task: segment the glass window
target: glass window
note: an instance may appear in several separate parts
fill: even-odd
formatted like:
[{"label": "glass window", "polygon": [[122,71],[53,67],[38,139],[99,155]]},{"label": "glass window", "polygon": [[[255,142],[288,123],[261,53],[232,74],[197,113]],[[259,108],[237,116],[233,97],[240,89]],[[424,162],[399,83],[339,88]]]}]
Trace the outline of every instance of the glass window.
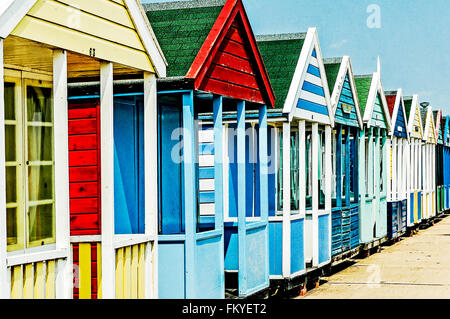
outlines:
[{"label": "glass window", "polygon": [[[291,213],[293,213],[299,209],[299,146],[298,137],[299,139],[298,130],[290,131],[290,176],[291,192],[290,196],[291,206]],[[277,200],[278,204],[277,209],[278,211],[282,211],[283,207],[283,134],[281,130],[278,135],[279,143],[279,162],[277,184],[278,182],[277,189],[278,189],[277,196]]]},{"label": "glass window", "polygon": [[318,203],[319,209],[325,209],[325,165],[326,161],[325,150],[325,130],[323,126],[319,126],[319,133],[318,131],[319,139],[319,147],[318,151],[319,151],[318,157],[319,161],[318,166],[318,182],[319,198]]},{"label": "glass window", "polygon": [[[12,82],[5,82],[5,140],[7,219],[7,235],[8,251],[16,250],[55,243],[54,183],[53,119],[52,92],[50,85],[35,81],[25,80],[24,100],[21,96],[20,79]],[[24,108],[21,103],[22,99],[26,103]],[[24,137],[25,148],[23,147],[22,136]]]},{"label": "glass window", "polygon": [[306,197],[305,201],[307,210],[311,210],[312,208],[312,133],[311,131],[307,131],[305,135],[305,162],[306,168],[305,166],[306,172],[305,176],[306,182],[306,187],[305,194],[306,192]]},{"label": "glass window", "polygon": [[336,143],[337,136],[337,132],[336,130],[332,130],[332,141],[331,139],[332,146],[331,150],[332,166],[331,190],[332,206],[332,207],[336,207],[337,205],[337,182],[337,178],[336,174],[337,174],[336,168],[337,162],[337,141]]},{"label": "glass window", "polygon": [[290,161],[291,165],[291,210],[298,211],[299,207],[299,141],[298,143],[299,135],[299,131],[292,131],[290,138],[291,142],[291,146],[290,153],[291,157]]},{"label": "glass window", "polygon": [[114,100],[114,191],[115,197],[114,206],[115,234],[145,234],[144,179],[144,128],[143,105],[141,100],[133,97],[126,99],[123,98]]}]

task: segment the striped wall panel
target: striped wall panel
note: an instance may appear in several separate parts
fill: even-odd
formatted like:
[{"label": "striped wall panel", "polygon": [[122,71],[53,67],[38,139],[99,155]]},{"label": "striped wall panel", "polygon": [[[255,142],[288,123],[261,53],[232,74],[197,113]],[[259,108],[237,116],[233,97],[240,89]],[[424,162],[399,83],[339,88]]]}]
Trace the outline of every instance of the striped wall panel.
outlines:
[{"label": "striped wall panel", "polygon": [[379,94],[377,94],[377,97],[374,106],[372,114],[372,122],[373,120],[372,126],[376,126],[385,129],[387,129],[384,112],[382,107],[381,98]]},{"label": "striped wall panel", "polygon": [[73,298],[76,299],[101,299],[101,243],[75,243],[72,245],[73,253],[74,275]]},{"label": "striped wall panel", "polygon": [[10,268],[11,278],[11,299],[55,299],[56,293],[56,280],[57,260],[49,260],[40,262],[26,264],[14,266]]},{"label": "striped wall panel", "polygon": [[96,235],[100,234],[100,204],[101,200],[100,195],[101,190],[100,179],[100,124],[99,117],[100,107],[98,103],[86,103],[82,104],[69,104],[68,116],[69,154],[70,221],[70,225],[71,235]]},{"label": "striped wall panel", "polygon": [[304,81],[302,85],[301,90],[297,104],[297,108],[307,110],[319,114],[328,115],[328,111],[325,96],[323,85],[321,79],[321,75],[319,67],[319,63],[317,59],[316,49],[312,49],[314,50],[309,58],[308,65]]},{"label": "striped wall panel", "polygon": [[340,95],[339,102],[336,110],[335,117],[336,122],[342,124],[346,125],[350,125],[356,127],[359,125],[355,106],[354,97],[352,92],[348,73],[347,73]]},{"label": "striped wall panel", "polygon": [[202,126],[199,131],[199,198],[200,216],[213,216],[215,211],[214,198],[214,131],[213,126],[207,125],[209,126]]},{"label": "striped wall panel", "polygon": [[395,127],[394,135],[401,138],[407,138],[407,126],[403,111],[402,105],[400,104],[396,120]]}]

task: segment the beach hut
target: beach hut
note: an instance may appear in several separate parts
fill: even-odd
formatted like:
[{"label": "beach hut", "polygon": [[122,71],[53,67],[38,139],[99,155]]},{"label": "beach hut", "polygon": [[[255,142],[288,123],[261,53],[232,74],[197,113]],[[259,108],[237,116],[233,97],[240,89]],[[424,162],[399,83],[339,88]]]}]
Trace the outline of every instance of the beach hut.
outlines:
[{"label": "beach hut", "polygon": [[272,35],[261,35],[257,37],[258,43],[277,96],[275,109],[269,113],[270,133],[270,147],[272,168],[269,172],[269,213],[270,271],[271,279],[289,289],[296,286],[295,278],[300,279],[301,275],[324,267],[331,262],[331,175],[329,174],[331,167],[331,129],[334,123],[327,80],[316,28],[309,28],[307,33]]},{"label": "beach hut", "polygon": [[[241,0],[221,1],[185,1],[144,5],[148,18],[169,63],[168,77],[158,82],[159,160],[159,236],[158,241],[159,281],[159,298],[224,298],[226,288],[236,288],[238,297],[246,297],[269,288],[268,229],[267,123],[267,109],[274,106],[274,95],[246,13]],[[232,278],[225,288],[225,271]]]},{"label": "beach hut", "polygon": [[409,140],[409,134],[407,128],[407,117],[401,88],[396,91],[389,91],[385,92],[386,99],[391,117],[391,125],[392,129],[390,133],[390,171],[388,183],[388,204],[387,221],[388,237],[391,239],[399,237],[406,232],[407,226],[407,203],[408,201],[407,180],[409,176],[410,159]]},{"label": "beach hut", "polygon": [[444,143],[443,152],[442,156],[443,156],[442,166],[443,176],[443,196],[442,196],[444,200],[443,207],[445,211],[450,210],[450,116],[445,116],[445,120],[441,123],[443,130],[443,139]]},{"label": "beach hut", "polygon": [[412,227],[421,222],[422,216],[421,204],[422,198],[422,168],[421,154],[423,134],[423,129],[418,95],[414,95],[411,97],[404,97],[404,101],[407,119],[408,131],[410,137],[409,146],[409,171],[407,175],[408,202],[407,205],[408,209],[407,218],[407,227]]},{"label": "beach hut", "polygon": [[389,135],[391,131],[391,124],[389,111],[382,84],[379,70],[371,75],[365,75],[355,76],[355,80],[364,126],[359,138],[359,183],[360,205],[359,209],[360,241],[362,248],[366,253],[370,253],[370,249],[378,246],[387,239],[387,198],[389,166]]},{"label": "beach hut", "polygon": [[436,203],[436,213],[441,214],[445,210],[444,205],[444,183],[443,179],[444,173],[444,168],[443,164],[444,156],[444,139],[445,121],[445,117],[442,117],[442,110],[433,110],[433,116],[435,124],[436,132],[437,143],[436,147],[435,166],[435,171]]},{"label": "beach hut", "polygon": [[343,58],[324,59],[327,78],[331,94],[331,101],[334,114],[335,124],[332,134],[332,251],[333,260],[341,260],[343,256],[349,257],[359,252],[359,192],[358,188],[359,182],[358,176],[359,168],[358,162],[359,150],[359,140],[360,132],[363,128],[363,124],[355,82],[351,65],[350,57],[344,56]]},{"label": "beach hut", "polygon": [[[0,225],[7,225],[0,228],[0,296],[6,298],[73,298],[156,297],[155,283],[156,223],[157,202],[156,155],[156,77],[165,75],[165,61],[143,12],[139,1],[129,0],[103,1],[53,1],[7,0],[0,4],[0,54],[1,60],[0,123],[4,128],[0,137],[1,171],[0,184],[7,187],[0,200]],[[142,79],[146,83],[143,91],[146,132],[145,137],[145,219],[139,221],[146,227],[138,233],[115,231],[116,216],[130,212],[117,210],[115,155],[122,152],[114,147],[115,115],[113,92],[113,79],[122,77],[134,77]],[[95,106],[84,109],[68,108],[68,83],[93,80],[98,82],[100,97]]]},{"label": "beach hut", "polygon": [[431,105],[425,107],[421,107],[421,114],[424,131],[422,145],[422,185],[423,189],[422,196],[422,219],[428,220],[435,215],[435,190],[436,186],[435,181],[435,154],[437,139],[435,131],[434,119]]}]

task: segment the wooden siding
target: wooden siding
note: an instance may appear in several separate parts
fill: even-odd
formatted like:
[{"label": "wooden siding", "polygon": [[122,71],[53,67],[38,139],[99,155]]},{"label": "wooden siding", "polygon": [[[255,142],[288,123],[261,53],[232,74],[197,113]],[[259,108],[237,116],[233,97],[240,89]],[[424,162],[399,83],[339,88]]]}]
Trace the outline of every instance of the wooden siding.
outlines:
[{"label": "wooden siding", "polygon": [[89,103],[85,104],[69,104],[69,122],[68,126],[69,140],[69,167],[70,209],[70,223],[71,235],[96,235],[100,234],[100,206],[101,200],[100,195],[101,191],[100,182],[100,136],[99,105],[96,103]]},{"label": "wooden siding", "polygon": [[[349,74],[347,73],[343,86],[341,90],[339,100],[336,111],[335,115],[335,119],[336,123],[357,127],[359,126],[356,110],[354,98],[351,88],[349,77]],[[352,110],[344,109],[344,105],[350,106]]]},{"label": "wooden siding", "polygon": [[74,276],[73,299],[101,299],[101,292],[98,290],[101,289],[101,243],[77,243],[72,245],[73,253]]},{"label": "wooden siding", "polygon": [[16,27],[11,34],[17,36],[78,53],[148,71],[155,72],[150,59],[136,30],[126,6],[118,1],[100,0],[95,1],[75,0],[39,0]]},{"label": "wooden siding", "polygon": [[[214,188],[214,131],[213,126],[203,126],[199,131],[199,199],[200,215],[204,216],[207,215],[214,215],[215,211]],[[211,176],[208,172],[212,172]]]},{"label": "wooden siding", "polygon": [[378,92],[374,105],[372,115],[372,121],[371,126],[381,127],[382,128],[386,130],[387,126],[384,113],[381,102],[381,98]]},{"label": "wooden siding", "polygon": [[420,123],[420,111],[418,106],[415,106],[415,112],[413,128],[411,133],[411,137],[417,138],[421,139],[422,137],[423,132],[422,131],[422,127]]},{"label": "wooden siding", "polygon": [[394,130],[394,135],[401,138],[407,138],[407,126],[403,110],[403,107],[401,101],[400,103],[396,119]]},{"label": "wooden siding", "polygon": [[207,73],[199,88],[201,90],[223,95],[251,101],[264,101],[260,88],[262,86],[258,77],[259,72],[255,66],[254,59],[243,29],[240,23],[234,21],[227,33],[217,52]]},{"label": "wooden siding", "polygon": [[309,111],[320,114],[328,115],[327,103],[326,102],[323,85],[322,84],[322,76],[319,67],[317,58],[315,53],[315,49],[314,47],[312,54],[311,54],[307,63],[308,65],[305,77],[302,86],[297,104],[297,108],[303,109]]}]

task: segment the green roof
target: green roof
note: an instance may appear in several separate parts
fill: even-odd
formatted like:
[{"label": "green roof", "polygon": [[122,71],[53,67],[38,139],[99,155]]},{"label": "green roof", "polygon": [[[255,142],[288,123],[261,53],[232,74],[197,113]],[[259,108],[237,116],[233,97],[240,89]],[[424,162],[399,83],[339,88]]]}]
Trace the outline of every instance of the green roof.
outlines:
[{"label": "green roof", "polygon": [[361,114],[364,118],[364,113],[366,106],[369,93],[372,81],[372,75],[366,75],[362,76],[355,76],[355,80],[356,90],[358,94],[358,96],[361,112]]},{"label": "green roof", "polygon": [[150,23],[168,63],[167,72],[167,77],[180,76],[185,76],[189,70],[204,42],[209,34],[223,7],[224,1],[204,1],[202,6],[198,6],[203,2],[195,1],[182,1],[180,2],[147,4],[143,5]]},{"label": "green roof", "polygon": [[286,98],[296,69],[302,48],[303,47],[305,34],[288,34],[272,35],[256,36],[257,43],[265,65],[271,83],[275,94],[276,100],[274,109],[279,111],[283,109]]},{"label": "green roof", "polygon": [[405,109],[407,117],[408,120],[410,117],[412,105],[412,97],[404,97],[404,101]]},{"label": "green roof", "polygon": [[331,59],[325,59],[324,62],[325,69],[330,93],[332,93],[333,92],[337,77],[341,66],[342,60],[342,58],[333,58]]}]

